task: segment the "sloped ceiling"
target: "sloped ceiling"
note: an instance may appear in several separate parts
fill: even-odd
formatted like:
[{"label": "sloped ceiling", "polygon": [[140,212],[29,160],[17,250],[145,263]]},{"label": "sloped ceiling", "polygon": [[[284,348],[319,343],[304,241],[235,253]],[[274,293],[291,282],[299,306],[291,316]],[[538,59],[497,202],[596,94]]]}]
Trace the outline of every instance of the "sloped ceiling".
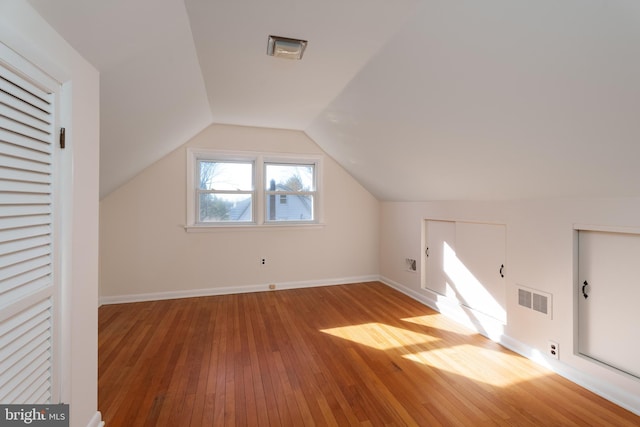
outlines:
[{"label": "sloped ceiling", "polygon": [[[515,199],[561,197],[640,196],[640,4],[634,0],[393,0],[107,0],[28,0],[80,53],[101,71],[101,189],[102,197],[213,122],[303,130],[380,200]],[[268,34],[308,39],[309,44],[302,61],[279,60],[265,55]]]}]

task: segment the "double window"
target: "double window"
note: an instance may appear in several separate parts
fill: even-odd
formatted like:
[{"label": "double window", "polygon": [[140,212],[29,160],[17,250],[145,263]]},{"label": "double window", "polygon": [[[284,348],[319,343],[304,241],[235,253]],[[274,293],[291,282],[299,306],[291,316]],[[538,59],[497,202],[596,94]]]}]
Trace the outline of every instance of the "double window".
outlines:
[{"label": "double window", "polygon": [[188,226],[198,227],[240,225],[314,224],[319,222],[319,191],[320,157],[293,157],[278,155],[217,152],[189,150],[188,206]]}]

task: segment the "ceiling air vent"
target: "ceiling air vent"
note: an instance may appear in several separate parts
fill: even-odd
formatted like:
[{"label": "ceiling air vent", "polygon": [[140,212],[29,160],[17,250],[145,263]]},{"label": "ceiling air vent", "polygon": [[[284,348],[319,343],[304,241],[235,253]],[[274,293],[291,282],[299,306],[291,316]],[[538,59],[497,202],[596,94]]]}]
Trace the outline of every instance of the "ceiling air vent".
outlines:
[{"label": "ceiling air vent", "polygon": [[294,59],[301,60],[308,42],[304,40],[290,38],[271,35],[268,38],[267,54],[271,56],[288,59]]},{"label": "ceiling air vent", "polygon": [[518,304],[523,307],[527,308],[545,315],[551,319],[552,317],[551,305],[552,295],[544,292],[520,286],[518,286]]}]

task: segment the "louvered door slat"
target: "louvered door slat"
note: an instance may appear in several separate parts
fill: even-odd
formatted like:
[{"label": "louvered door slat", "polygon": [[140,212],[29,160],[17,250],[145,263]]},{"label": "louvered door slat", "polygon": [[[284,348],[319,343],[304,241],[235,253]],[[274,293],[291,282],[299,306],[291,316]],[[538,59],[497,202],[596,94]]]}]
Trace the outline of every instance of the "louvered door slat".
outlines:
[{"label": "louvered door slat", "polygon": [[16,217],[0,218],[0,230],[15,228],[37,226],[51,223],[51,219],[49,215],[31,215],[29,216],[22,216]]},{"label": "louvered door slat", "polygon": [[3,115],[0,115],[0,128],[37,140],[45,142],[49,140],[51,135],[50,134],[31,127],[30,126],[20,122],[12,120]]},{"label": "louvered door slat", "polygon": [[30,171],[42,173],[50,173],[51,168],[50,164],[27,160],[19,158],[7,156],[0,152],[0,167],[11,169]]},{"label": "louvered door slat", "polygon": [[51,158],[50,153],[45,152],[36,150],[30,148],[12,144],[10,143],[0,142],[1,145],[0,150],[6,155],[22,159],[26,159],[32,161],[34,161],[46,164],[50,162]]},{"label": "louvered door slat", "polygon": [[37,258],[32,259],[0,269],[0,281],[22,274],[29,271],[34,270],[39,268],[50,264],[51,260],[49,256],[42,256]]},{"label": "louvered door slat", "polygon": [[45,287],[50,283],[48,277],[51,273],[51,267],[48,265],[45,266],[25,272],[26,273],[14,276],[0,283],[0,294],[5,301],[10,301],[11,293],[15,295],[29,293],[37,289]]},{"label": "louvered door slat", "polygon": [[51,110],[50,95],[46,93],[34,85],[23,79],[4,67],[3,69],[3,74],[0,78],[0,90],[28,104],[47,112]]},{"label": "louvered door slat", "polygon": [[36,258],[47,255],[51,254],[51,249],[49,245],[45,245],[43,246],[35,247],[30,249],[14,252],[10,254],[4,255],[0,255],[0,268],[4,268],[12,265],[24,262],[31,259]]},{"label": "louvered door slat", "polygon": [[49,346],[48,324],[41,324],[30,330],[13,342],[12,345],[0,350],[0,356],[2,361],[0,364],[0,381],[6,380],[14,377],[16,372],[22,371],[33,360],[39,355],[46,351]]},{"label": "louvered door slat", "polygon": [[34,194],[49,194],[51,189],[50,188],[50,184],[44,183],[33,183],[27,182],[2,180],[0,180],[0,193],[7,192]]},{"label": "louvered door slat", "polygon": [[16,376],[6,383],[6,387],[7,392],[4,396],[0,395],[0,401],[11,403],[26,402],[25,397],[28,393],[29,389],[38,387],[42,384],[48,381],[48,370],[51,368],[49,363],[50,355],[46,353],[41,353],[36,360],[33,360],[27,369],[18,372]]},{"label": "louvered door slat", "polygon": [[25,216],[31,215],[50,214],[52,213],[51,206],[49,205],[4,205],[0,211],[0,218],[6,217]]},{"label": "louvered door slat", "polygon": [[[0,365],[5,369],[0,376],[0,382],[7,383],[12,383],[21,382],[20,378],[25,378],[31,375],[35,369],[33,362],[46,354],[49,348],[48,337],[45,333],[35,337],[36,341],[28,341],[25,346],[21,347],[19,352],[9,354],[5,362]],[[20,344],[24,344],[23,340]]]},{"label": "louvered door slat", "polygon": [[50,240],[48,236],[34,236],[36,237],[27,238],[16,241],[8,242],[0,244],[0,256],[9,254],[24,250],[49,244]]},{"label": "louvered door slat", "polygon": [[[40,173],[14,169],[10,170],[0,169],[0,179],[5,180],[21,181],[31,183],[36,183],[51,184],[51,176],[47,174]],[[6,216],[6,212],[2,212],[2,216]]]},{"label": "louvered door slat", "polygon": [[[37,404],[44,404],[49,402],[51,398],[51,392],[48,386],[45,381],[37,381],[24,391],[23,395],[24,395],[23,401],[34,402]],[[43,375],[47,375],[46,371]]]},{"label": "louvered door slat", "polygon": [[[51,232],[51,225],[43,225],[36,227],[30,227],[26,229],[16,229],[0,230],[0,244],[3,242],[10,242],[21,239],[28,238],[36,236],[48,236]],[[2,206],[0,206],[0,211],[2,210]]]},{"label": "louvered door slat", "polygon": [[3,114],[6,118],[33,128],[44,133],[49,133],[50,129],[50,124],[45,114],[46,120],[39,119],[31,114],[25,112],[18,103],[12,103],[8,104],[4,103],[7,108],[3,109]]},{"label": "louvered door slat", "polygon": [[0,201],[0,205],[33,204],[51,204],[52,200],[49,194],[37,194],[4,193]]},{"label": "louvered door slat", "polygon": [[0,129],[0,141],[22,147],[28,148],[30,149],[47,153],[51,153],[52,149],[52,146],[49,141],[43,141],[35,140],[31,138],[11,132],[6,130]]},{"label": "louvered door slat", "polygon": [[0,322],[0,340],[1,344],[0,349],[7,345],[11,341],[16,338],[10,338],[13,336],[21,336],[25,331],[29,329],[29,323],[39,318],[43,315],[48,319],[51,315],[51,300],[43,300],[41,301],[14,313],[11,313]]},{"label": "louvered door slat", "polygon": [[46,122],[50,121],[49,115],[43,110],[38,108],[0,90],[0,103],[4,104],[11,108],[21,112],[32,117],[41,121]]},{"label": "louvered door slat", "polygon": [[21,327],[6,331],[7,332],[0,336],[0,348],[3,348],[20,337],[26,331],[28,331],[49,320],[50,314],[48,311],[43,311],[33,315],[33,313],[21,314],[19,323]]},{"label": "louvered door slat", "polygon": [[[18,286],[14,286],[13,288],[9,288],[2,296],[8,299],[16,299],[28,297],[39,290],[47,290],[50,284],[50,280],[45,277],[41,277],[27,283],[22,283]],[[38,272],[42,272],[42,269],[39,269]],[[50,275],[50,268],[49,273]]]}]

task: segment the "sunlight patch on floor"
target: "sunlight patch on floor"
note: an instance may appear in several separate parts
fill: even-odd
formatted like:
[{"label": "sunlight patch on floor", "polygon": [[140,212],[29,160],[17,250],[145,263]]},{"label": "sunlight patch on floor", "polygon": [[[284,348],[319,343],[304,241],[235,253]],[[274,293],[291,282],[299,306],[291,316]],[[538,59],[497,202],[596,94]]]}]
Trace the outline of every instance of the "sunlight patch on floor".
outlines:
[{"label": "sunlight patch on floor", "polygon": [[365,323],[367,324],[352,325],[321,330],[321,332],[344,339],[376,349],[381,350],[385,350],[413,345],[417,345],[440,340],[439,338],[384,324],[378,323]]},{"label": "sunlight patch on floor", "polygon": [[440,315],[427,315],[421,316],[400,319],[403,321],[422,326],[438,329],[438,330],[451,332],[462,335],[474,335],[476,332],[467,327],[452,321]]},{"label": "sunlight patch on floor", "polygon": [[542,377],[549,374],[535,368],[529,371],[522,370],[520,356],[514,354],[492,350],[467,344],[457,346],[442,348],[405,355],[406,359],[429,366],[476,381],[499,387],[506,387],[523,381],[527,381]]}]

